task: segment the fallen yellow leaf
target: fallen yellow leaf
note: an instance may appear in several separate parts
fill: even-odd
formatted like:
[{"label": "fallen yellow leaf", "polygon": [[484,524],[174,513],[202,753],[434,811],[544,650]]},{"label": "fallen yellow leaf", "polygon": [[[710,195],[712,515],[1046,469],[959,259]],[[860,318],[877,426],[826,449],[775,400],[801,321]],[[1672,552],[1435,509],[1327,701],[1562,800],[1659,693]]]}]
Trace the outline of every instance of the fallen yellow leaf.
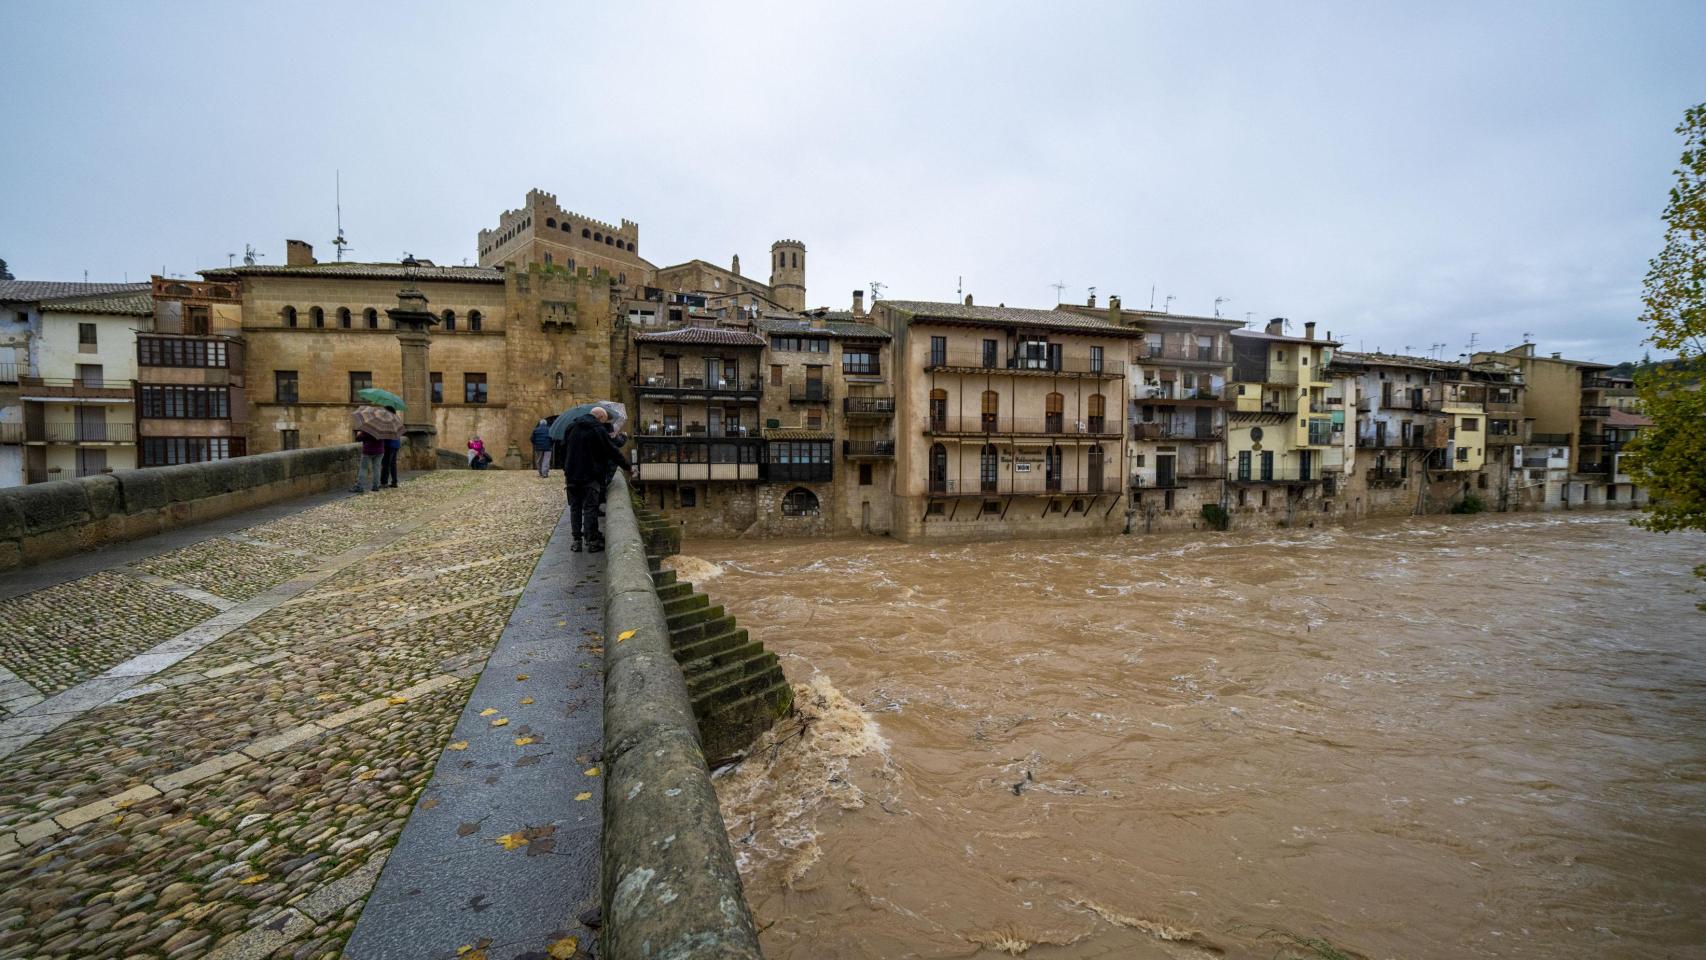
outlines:
[{"label": "fallen yellow leaf", "polygon": [[574,797],[575,801],[584,801],[589,800],[593,795],[589,792],[581,792]]},{"label": "fallen yellow leaf", "polygon": [[239,881],[240,885],[253,885],[261,882],[266,879],[266,875],[257,873],[244,878],[243,880]]},{"label": "fallen yellow leaf", "polygon": [[499,711],[495,708],[490,708],[488,707],[480,712],[480,716],[489,716],[497,713]]},{"label": "fallen yellow leaf", "polygon": [[469,745],[468,741],[463,740],[454,742],[449,745],[448,749],[457,751],[466,750]]},{"label": "fallen yellow leaf", "polygon": [[595,777],[600,775],[599,767],[593,766],[584,771],[584,776]]},{"label": "fallen yellow leaf", "polygon": [[400,705],[407,702],[407,698],[402,696],[393,696],[389,698],[388,703],[392,705]]},{"label": "fallen yellow leaf", "polygon": [[519,674],[515,677],[518,682],[525,681],[529,679],[529,675],[525,674]]},{"label": "fallen yellow leaf", "polygon": [[534,703],[534,698],[528,697],[524,697],[519,700],[520,704],[526,705]]},{"label": "fallen yellow leaf", "polygon": [[534,738],[527,736],[514,738],[514,744],[518,746],[523,746],[531,744],[535,742]]},{"label": "fallen yellow leaf", "polygon": [[549,945],[547,953],[550,960],[571,960],[578,953],[578,937],[568,936],[553,942]]},{"label": "fallen yellow leaf", "polygon": [[490,722],[492,727],[500,727],[505,725],[509,722],[507,718],[499,718]]},{"label": "fallen yellow leaf", "polygon": [[328,693],[322,693],[317,696],[316,699],[321,702],[326,702],[335,699],[336,694]]},{"label": "fallen yellow leaf", "polygon": [[563,627],[567,625],[567,620],[560,620],[556,622],[556,626]]},{"label": "fallen yellow leaf", "polygon": [[635,636],[637,632],[637,630],[630,629],[622,632],[618,636],[618,642],[622,642]]},{"label": "fallen yellow leaf", "polygon": [[495,841],[502,846],[506,850],[513,850],[525,845],[529,842],[522,832],[518,831],[498,837]]},{"label": "fallen yellow leaf", "polygon": [[463,945],[457,948],[458,957],[466,954],[474,949],[471,945]]},{"label": "fallen yellow leaf", "polygon": [[121,813],[114,816],[112,823],[113,826],[117,826],[123,822],[125,815]]}]

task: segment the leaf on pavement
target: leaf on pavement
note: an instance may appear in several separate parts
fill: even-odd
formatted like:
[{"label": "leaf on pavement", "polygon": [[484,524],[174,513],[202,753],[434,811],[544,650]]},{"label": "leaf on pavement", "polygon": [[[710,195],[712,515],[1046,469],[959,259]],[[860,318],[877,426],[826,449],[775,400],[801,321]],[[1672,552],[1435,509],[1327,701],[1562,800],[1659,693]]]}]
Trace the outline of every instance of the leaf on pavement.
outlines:
[{"label": "leaf on pavement", "polygon": [[388,703],[391,705],[400,705],[407,702],[407,698],[403,696],[393,696],[388,699]]},{"label": "leaf on pavement", "polygon": [[515,679],[519,682],[525,681],[529,679],[529,675],[525,674],[518,674]]},{"label": "leaf on pavement", "polygon": [[266,875],[257,873],[249,876],[239,881],[240,885],[253,885],[261,882],[266,879]]},{"label": "leaf on pavement", "polygon": [[551,960],[572,960],[578,952],[578,937],[568,936],[553,942],[548,946],[547,955]]},{"label": "leaf on pavement", "polygon": [[495,841],[499,844],[506,850],[513,850],[518,848],[527,844],[528,840],[522,832],[518,831],[498,837]]},{"label": "leaf on pavement", "polygon": [[622,642],[635,636],[638,630],[631,629],[622,632],[618,636],[618,642]]},{"label": "leaf on pavement", "polygon": [[479,716],[490,716],[497,713],[498,709],[488,707],[480,712]]},{"label": "leaf on pavement", "polygon": [[595,777],[600,775],[600,768],[593,766],[584,771],[584,775],[590,777]]},{"label": "leaf on pavement", "polygon": [[492,727],[499,727],[507,725],[509,721],[507,718],[501,717],[490,722]]},{"label": "leaf on pavement", "polygon": [[529,736],[515,737],[514,744],[518,746],[525,746],[535,742],[534,738]]},{"label": "leaf on pavement", "polygon": [[593,793],[584,791],[577,794],[574,799],[577,801],[585,801],[591,799]]},{"label": "leaf on pavement", "polygon": [[519,702],[524,705],[526,705],[534,703],[534,698],[530,697],[522,697]]},{"label": "leaf on pavement", "polygon": [[459,751],[466,750],[469,745],[468,741],[463,740],[450,743],[447,749]]}]

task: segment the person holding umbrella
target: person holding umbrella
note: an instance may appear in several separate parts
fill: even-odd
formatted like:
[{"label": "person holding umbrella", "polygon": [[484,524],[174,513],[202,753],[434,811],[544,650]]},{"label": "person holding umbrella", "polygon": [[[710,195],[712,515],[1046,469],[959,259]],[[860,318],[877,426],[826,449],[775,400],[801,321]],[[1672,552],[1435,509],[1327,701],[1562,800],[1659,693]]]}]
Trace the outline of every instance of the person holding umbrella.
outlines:
[{"label": "person holding umbrella", "polygon": [[564,438],[566,451],[565,480],[573,540],[570,551],[579,552],[584,548],[590,553],[604,550],[604,540],[598,524],[599,508],[609,470],[613,464],[631,470],[631,465],[621,451],[611,441],[606,425],[611,415],[601,406],[593,406],[590,411],[575,418],[566,428]]},{"label": "person holding umbrella", "polygon": [[391,485],[395,487],[395,450],[387,457],[388,441],[395,441],[399,449],[404,423],[395,411],[372,405],[365,405],[356,409],[352,415],[352,427],[356,438],[362,445],[362,457],[358,467],[358,474],[354,492],[363,492],[363,477],[367,477],[373,491],[377,491],[381,485],[381,459],[389,459],[393,479]]}]

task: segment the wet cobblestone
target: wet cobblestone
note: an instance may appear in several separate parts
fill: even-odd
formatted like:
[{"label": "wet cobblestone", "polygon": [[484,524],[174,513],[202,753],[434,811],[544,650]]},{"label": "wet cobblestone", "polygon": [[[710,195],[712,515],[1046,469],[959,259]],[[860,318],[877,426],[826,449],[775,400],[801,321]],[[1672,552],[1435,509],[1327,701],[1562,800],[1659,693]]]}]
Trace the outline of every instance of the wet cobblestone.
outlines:
[{"label": "wet cobblestone", "polygon": [[198,624],[217,612],[210,606],[183,598],[124,574],[106,572],[0,602],[0,663],[46,695],[64,690]]}]

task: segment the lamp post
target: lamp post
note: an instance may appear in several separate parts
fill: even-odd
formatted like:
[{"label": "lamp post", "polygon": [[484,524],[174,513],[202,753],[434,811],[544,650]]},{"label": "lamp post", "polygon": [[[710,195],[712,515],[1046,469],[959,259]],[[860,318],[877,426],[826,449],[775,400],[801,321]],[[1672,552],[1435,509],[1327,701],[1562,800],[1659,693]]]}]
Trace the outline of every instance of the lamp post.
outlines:
[{"label": "lamp post", "polygon": [[[405,404],[404,420],[408,469],[429,470],[437,468],[436,433],[432,408],[428,355],[430,343],[430,329],[439,321],[427,308],[428,299],[412,282],[398,293],[398,307],[386,311],[392,321],[401,350],[401,394]],[[412,270],[416,262],[410,256],[403,262]]]}]

